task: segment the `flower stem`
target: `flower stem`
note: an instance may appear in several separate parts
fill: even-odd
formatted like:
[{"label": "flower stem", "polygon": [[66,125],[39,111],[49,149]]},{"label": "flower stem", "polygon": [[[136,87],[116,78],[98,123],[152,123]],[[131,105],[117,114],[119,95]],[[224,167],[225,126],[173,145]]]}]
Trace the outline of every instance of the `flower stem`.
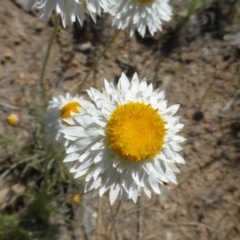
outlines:
[{"label": "flower stem", "polygon": [[46,90],[44,86],[44,77],[46,69],[47,64],[48,62],[52,47],[54,40],[56,36],[59,24],[59,21],[60,17],[58,14],[55,18],[54,28],[48,43],[47,50],[44,59],[41,71],[40,80],[40,84],[42,97],[45,105],[46,103]]},{"label": "flower stem", "polygon": [[137,240],[141,240],[142,238],[142,209],[141,202],[142,204],[141,192],[139,192],[138,200],[137,205],[138,205],[137,216]]},{"label": "flower stem", "polygon": [[74,95],[79,91],[80,91],[82,87],[87,80],[90,75],[95,69],[99,62],[104,56],[106,52],[118,35],[120,31],[121,30],[117,30],[103,50],[95,61],[92,65],[90,69],[85,76],[82,81],[79,82],[72,87],[70,91],[71,93],[73,90],[74,94]]}]

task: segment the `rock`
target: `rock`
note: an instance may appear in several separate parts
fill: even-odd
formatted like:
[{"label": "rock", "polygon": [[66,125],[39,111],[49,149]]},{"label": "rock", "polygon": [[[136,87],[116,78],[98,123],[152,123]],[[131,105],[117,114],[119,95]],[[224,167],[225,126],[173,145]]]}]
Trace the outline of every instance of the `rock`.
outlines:
[{"label": "rock", "polygon": [[162,204],[162,209],[164,210],[168,210],[170,208],[170,204],[169,203],[166,203]]},{"label": "rock", "polygon": [[60,37],[59,42],[62,47],[67,47],[71,44],[70,43],[67,39],[61,38]]},{"label": "rock", "polygon": [[43,27],[44,29],[44,24],[42,20],[41,22],[38,18],[34,25],[34,29],[38,32],[42,31]]},{"label": "rock", "polygon": [[171,85],[172,81],[172,76],[170,75],[166,76],[165,75],[162,79],[162,88],[163,90],[167,90]]},{"label": "rock", "polygon": [[11,187],[11,188],[14,193],[19,194],[24,192],[26,188],[26,187],[18,183],[14,185]]},{"label": "rock", "polygon": [[60,31],[58,33],[57,37],[58,41],[62,48],[63,47],[67,47],[71,45],[72,43],[71,35],[70,37],[69,34],[65,31],[63,30],[65,29],[60,29]]},{"label": "rock", "polygon": [[193,146],[193,150],[197,152],[198,151],[201,149],[201,143],[198,141],[194,141]]},{"label": "rock", "polygon": [[204,115],[202,111],[196,111],[193,116],[193,120],[198,121],[202,120],[204,117]]},{"label": "rock", "polygon": [[10,205],[10,201],[9,201],[12,195],[12,192],[10,188],[7,188],[0,190],[0,209],[3,209]]},{"label": "rock", "polygon": [[184,62],[190,62],[198,60],[198,53],[195,51],[191,52],[185,52],[181,54],[181,60]]},{"label": "rock", "polygon": [[2,50],[2,55],[5,59],[9,59],[12,60],[13,58],[13,52],[10,48],[6,47],[3,47]]},{"label": "rock", "polygon": [[90,51],[94,50],[94,48],[91,42],[86,42],[88,43],[79,44],[81,45],[76,45],[74,46],[74,50],[77,51],[81,52],[86,53]]},{"label": "rock", "polygon": [[187,215],[187,211],[184,209],[183,208],[180,212],[180,216],[186,216]]},{"label": "rock", "polygon": [[69,62],[73,59],[73,55],[72,52],[65,52],[61,57],[61,61],[65,63]]}]

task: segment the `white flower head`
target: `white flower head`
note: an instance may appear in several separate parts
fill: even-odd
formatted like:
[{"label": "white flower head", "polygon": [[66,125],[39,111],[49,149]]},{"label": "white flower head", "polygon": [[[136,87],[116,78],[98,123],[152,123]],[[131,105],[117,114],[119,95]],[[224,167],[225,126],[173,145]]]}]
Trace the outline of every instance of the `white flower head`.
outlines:
[{"label": "white flower head", "polygon": [[45,128],[47,132],[49,132],[52,141],[56,144],[62,143],[65,148],[69,146],[69,140],[63,138],[63,134],[59,130],[69,125],[66,121],[70,118],[71,120],[72,115],[76,114],[81,112],[81,104],[82,98],[81,98],[77,96],[73,97],[72,97],[68,92],[65,97],[61,95],[57,97],[53,97],[53,98],[50,102],[49,100],[49,105],[46,112],[44,116]]},{"label": "white flower head", "polygon": [[38,6],[40,10],[40,16],[46,19],[47,20],[54,9],[59,15],[60,13],[62,21],[64,27],[66,27],[68,21],[70,20],[74,23],[77,19],[79,21],[81,25],[83,24],[85,16],[85,11],[91,15],[91,16],[95,23],[97,15],[101,16],[101,8],[102,8],[106,11],[107,11],[109,3],[107,2],[111,0],[29,0],[28,8],[29,10],[38,5]]},{"label": "white flower head", "polygon": [[175,163],[185,163],[184,159],[177,153],[183,148],[178,144],[186,139],[176,134],[183,128],[183,124],[179,123],[179,117],[174,116],[180,105],[174,105],[168,108],[164,96],[164,91],[154,90],[152,84],[148,85],[144,78],[140,83],[137,74],[134,75],[131,83],[123,73],[117,87],[105,80],[105,89],[102,93],[93,88],[87,91],[94,103],[84,100],[81,103],[85,112],[73,116],[71,126],[62,130],[65,138],[73,141],[71,145],[67,150],[68,155],[65,159],[64,162],[76,161],[75,166],[69,171],[75,174],[75,178],[85,176],[86,183],[85,192],[90,190],[99,188],[99,195],[102,196],[108,189],[110,196],[110,203],[113,204],[119,194],[123,200],[131,199],[136,202],[140,189],[150,198],[152,191],[158,194],[162,192],[162,186],[171,182],[176,184],[177,182],[174,172],[180,172]]},{"label": "white flower head", "polygon": [[113,25],[117,25],[119,29],[125,29],[126,27],[130,27],[130,36],[133,36],[135,30],[137,30],[142,37],[144,37],[146,32],[147,27],[152,36],[158,30],[162,31],[162,22],[171,20],[172,13],[172,9],[168,3],[168,0],[120,0],[122,1],[117,0],[113,0],[113,3],[110,9],[110,13],[115,16],[113,21]]}]

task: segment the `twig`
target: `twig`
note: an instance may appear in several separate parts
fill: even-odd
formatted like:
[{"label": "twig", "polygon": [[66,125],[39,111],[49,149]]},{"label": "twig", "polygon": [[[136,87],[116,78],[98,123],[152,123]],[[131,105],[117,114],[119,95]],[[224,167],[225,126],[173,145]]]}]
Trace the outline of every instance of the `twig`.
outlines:
[{"label": "twig", "polygon": [[24,10],[28,13],[34,16],[35,16],[38,14],[33,10],[28,11],[28,8],[26,2],[23,0],[11,0],[15,5]]},{"label": "twig", "polygon": [[23,0],[11,0],[14,4],[26,11],[27,11],[27,5],[25,1]]},{"label": "twig", "polygon": [[80,90],[81,90],[82,87],[87,80],[90,75],[95,69],[99,62],[105,54],[108,49],[118,35],[120,31],[121,30],[117,30],[116,32],[108,43],[98,57],[91,67],[87,74],[85,75],[84,79],[76,84],[71,88],[70,92],[74,91],[74,95],[75,94]]},{"label": "twig", "polygon": [[236,101],[239,96],[240,98],[240,89],[238,89],[235,93],[233,97],[229,100],[225,106],[221,111],[219,114],[220,117],[223,117],[226,111],[228,111],[232,104]]},{"label": "twig", "polygon": [[92,217],[88,216],[89,212],[91,212],[87,206],[86,206],[85,210],[83,214],[83,224],[84,236],[86,240],[92,240],[92,238],[91,233],[93,229],[92,230],[92,226],[90,220],[90,218]]},{"label": "twig", "polygon": [[80,73],[75,73],[77,72],[68,74],[62,76],[58,79],[56,84],[55,87],[56,88],[62,83],[66,81],[70,80],[78,76],[79,74]]},{"label": "twig", "polygon": [[211,227],[208,225],[202,223],[194,222],[187,222],[177,223],[171,222],[167,222],[162,224],[164,226],[175,226],[173,225],[182,226],[186,226],[199,227],[197,226],[205,227],[210,230],[213,231],[214,229],[215,228]]},{"label": "twig", "polygon": [[112,238],[110,236],[112,231],[115,226],[115,224],[119,214],[121,206],[122,206],[122,202],[120,202],[118,206],[113,220],[111,224],[111,226],[108,234],[108,238],[109,240]]},{"label": "twig", "polygon": [[44,78],[46,67],[48,62],[52,47],[54,40],[56,36],[59,24],[59,21],[60,17],[58,14],[55,18],[55,22],[53,31],[51,37],[50,37],[47,49],[46,54],[44,58],[43,64],[41,72],[40,81],[41,91],[44,102],[45,104],[46,102],[46,91],[44,87]]},{"label": "twig", "polygon": [[[214,75],[213,79],[206,90],[199,104],[198,111],[200,110],[205,99],[207,95],[213,86],[216,80],[218,79],[219,75],[215,74],[215,77]],[[223,72],[227,70],[230,65],[236,60],[232,59],[222,70]],[[215,55],[215,53],[212,54]]]},{"label": "twig", "polygon": [[102,198],[100,197],[98,197],[98,213],[97,226],[98,238],[101,239],[101,232],[102,216]]},{"label": "twig", "polygon": [[29,159],[25,159],[21,161],[11,165],[5,172],[1,174],[0,179],[0,186],[1,186],[3,182],[2,181],[7,175],[19,165],[25,163],[30,162],[28,161],[32,161],[32,158],[27,158]]},{"label": "twig", "polygon": [[11,105],[12,104],[8,104],[6,103],[0,102],[0,105],[7,108],[14,110],[16,110],[21,109],[19,107]]}]

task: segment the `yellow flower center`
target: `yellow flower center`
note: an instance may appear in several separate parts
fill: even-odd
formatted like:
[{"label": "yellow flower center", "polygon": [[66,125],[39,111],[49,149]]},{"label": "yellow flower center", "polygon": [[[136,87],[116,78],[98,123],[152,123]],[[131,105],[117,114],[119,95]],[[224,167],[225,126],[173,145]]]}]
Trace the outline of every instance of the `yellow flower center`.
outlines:
[{"label": "yellow flower center", "polygon": [[156,0],[137,0],[140,2],[138,3],[146,4],[154,2]]},{"label": "yellow flower center", "polygon": [[108,139],[110,148],[117,154],[122,157],[128,160],[133,162],[142,161],[152,158],[158,154],[163,147],[165,137],[166,133],[166,123],[158,112],[149,105],[143,103],[135,102],[137,103],[131,102],[124,105],[118,106],[115,111],[111,115],[107,125],[106,132]]},{"label": "yellow flower center", "polygon": [[[78,103],[80,102],[70,102],[64,106],[61,110],[61,111],[60,115],[62,119],[65,118],[70,118],[72,117],[71,112],[78,113],[79,113],[78,107],[80,107],[82,106]],[[65,122],[63,123],[67,125],[69,125],[65,123]]]}]

